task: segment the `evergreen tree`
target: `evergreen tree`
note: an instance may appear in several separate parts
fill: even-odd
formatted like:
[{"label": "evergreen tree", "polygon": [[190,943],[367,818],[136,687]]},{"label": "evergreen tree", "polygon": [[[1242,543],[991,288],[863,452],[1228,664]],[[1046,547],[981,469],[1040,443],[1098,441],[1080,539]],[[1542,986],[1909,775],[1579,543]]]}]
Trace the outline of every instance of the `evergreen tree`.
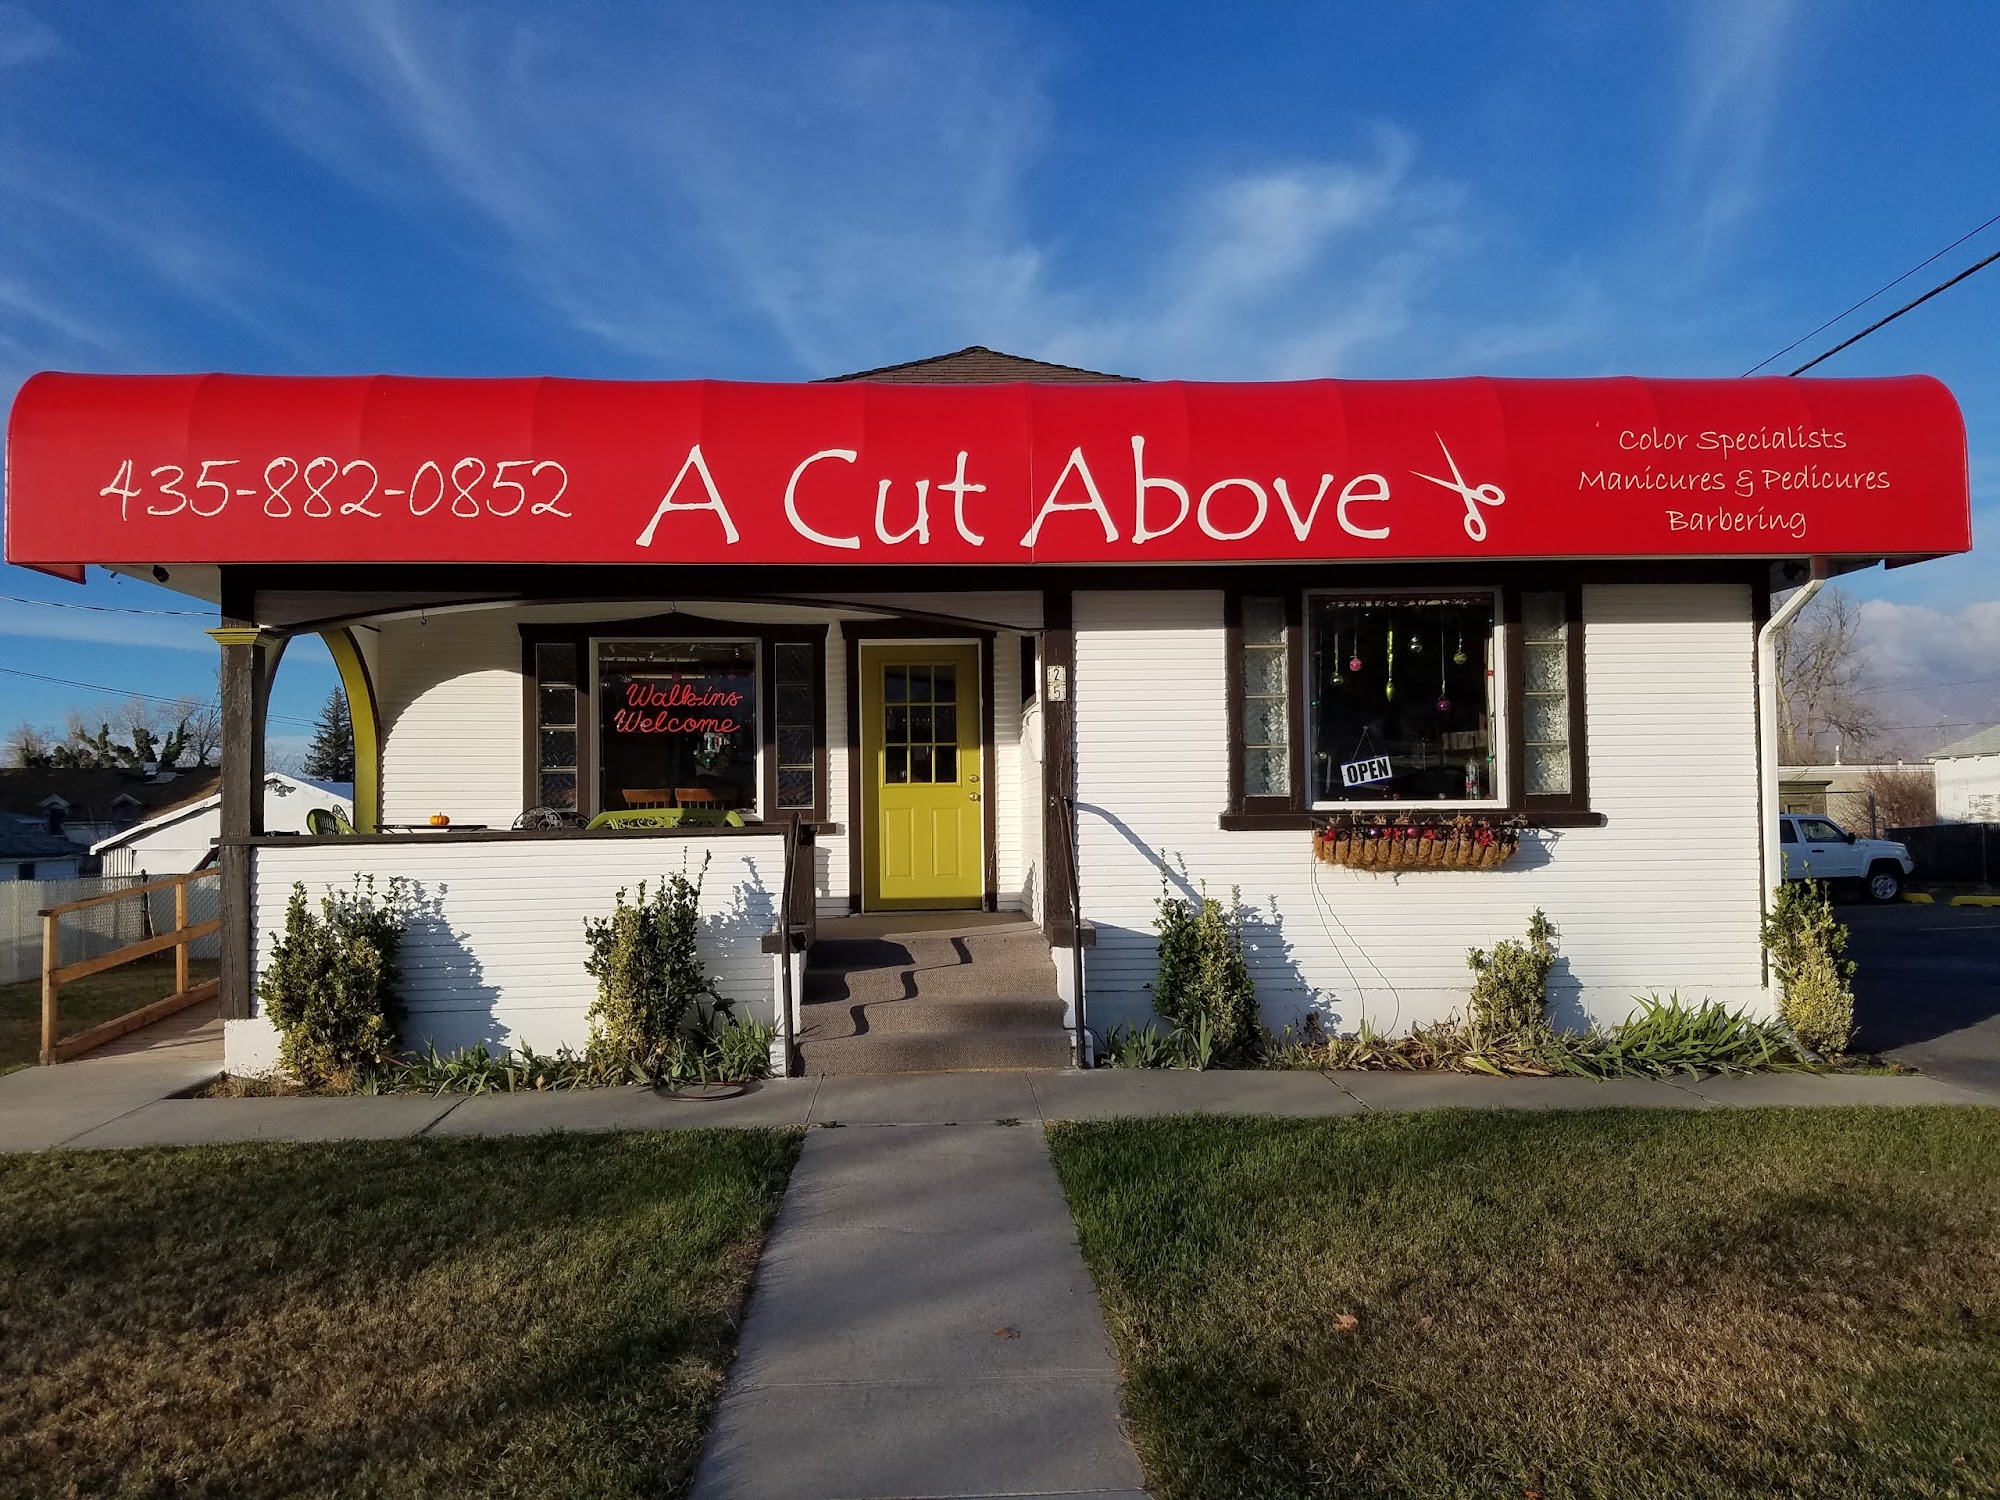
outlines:
[{"label": "evergreen tree", "polygon": [[304,776],[325,781],[351,783],[355,777],[355,754],[352,726],[348,705],[343,692],[337,689],[330,693],[321,710],[303,767]]}]

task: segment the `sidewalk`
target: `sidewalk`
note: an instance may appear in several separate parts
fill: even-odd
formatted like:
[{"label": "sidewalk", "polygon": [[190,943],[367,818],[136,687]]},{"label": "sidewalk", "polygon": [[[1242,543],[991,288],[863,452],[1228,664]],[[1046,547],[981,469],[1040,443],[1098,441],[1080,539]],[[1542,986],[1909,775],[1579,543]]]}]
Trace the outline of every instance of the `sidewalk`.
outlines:
[{"label": "sidewalk", "polygon": [[987,1125],[811,1131],[762,1257],[736,1360],[712,1425],[693,1491],[695,1500],[880,1500],[917,1496],[1094,1496],[1143,1500],[1141,1468],[1120,1423],[1119,1372],[1041,1129]]},{"label": "sidewalk", "polygon": [[1081,1120],[1180,1113],[1320,1116],[1451,1107],[1548,1109],[1961,1104],[2000,1106],[2000,1096],[1925,1076],[1771,1074],[1672,1081],[1509,1078],[1402,1072],[1303,1073],[1146,1070],[967,1072],[767,1080],[735,1100],[676,1104],[635,1088],[507,1095],[235,1099],[169,1099],[215,1074],[213,1061],[137,1053],[0,1076],[0,1151],[197,1144],[255,1140],[290,1141],[707,1127],[940,1124]]}]

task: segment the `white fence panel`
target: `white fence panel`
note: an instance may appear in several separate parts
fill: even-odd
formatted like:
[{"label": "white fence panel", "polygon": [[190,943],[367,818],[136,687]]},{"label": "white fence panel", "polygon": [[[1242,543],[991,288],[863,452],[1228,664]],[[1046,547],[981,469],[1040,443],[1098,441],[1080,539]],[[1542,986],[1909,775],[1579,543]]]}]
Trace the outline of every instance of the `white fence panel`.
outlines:
[{"label": "white fence panel", "polygon": [[[42,966],[42,909],[128,888],[139,883],[134,877],[96,877],[62,881],[0,881],[0,983],[17,983],[39,979]],[[61,964],[74,963],[140,940],[150,932],[172,929],[171,891],[167,891],[166,925],[150,928],[145,896],[111,902],[61,917]],[[213,882],[206,882],[211,909],[214,903]]]}]

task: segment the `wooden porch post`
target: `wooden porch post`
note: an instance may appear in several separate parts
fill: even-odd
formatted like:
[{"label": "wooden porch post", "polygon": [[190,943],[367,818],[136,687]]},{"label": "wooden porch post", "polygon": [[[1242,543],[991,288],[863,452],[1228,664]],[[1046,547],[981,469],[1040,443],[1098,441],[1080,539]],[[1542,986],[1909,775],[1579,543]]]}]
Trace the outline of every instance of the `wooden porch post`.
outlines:
[{"label": "wooden porch post", "polygon": [[247,1019],[252,1015],[254,980],[251,945],[252,850],[235,841],[264,832],[265,726],[271,669],[275,662],[274,641],[250,619],[247,604],[231,599],[226,582],[222,624],[209,632],[221,648],[222,761],[219,866],[221,1015],[226,1019]]}]

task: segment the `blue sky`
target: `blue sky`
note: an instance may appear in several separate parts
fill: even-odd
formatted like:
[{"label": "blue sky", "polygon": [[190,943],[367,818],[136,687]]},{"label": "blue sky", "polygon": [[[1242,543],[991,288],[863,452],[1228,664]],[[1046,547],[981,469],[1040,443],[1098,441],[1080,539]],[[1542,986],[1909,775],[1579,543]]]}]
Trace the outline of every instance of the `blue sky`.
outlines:
[{"label": "blue sky", "polygon": [[[430,5],[403,3],[58,7],[0,0],[0,399],[36,368],[804,379],[974,344],[1152,377],[1739,374],[2000,210],[2000,11],[1977,4],[1730,3],[1202,7],[1166,4]],[[1929,371],[1952,385],[1969,417],[1980,553],[1851,581],[1894,723],[2000,718],[2000,590],[1985,552],[2000,520],[2000,265],[1820,367],[1823,374]],[[214,664],[198,618],[49,608],[0,598],[0,666],[152,693],[209,692]],[[167,591],[97,577],[84,590],[7,568],[0,595],[137,609],[189,608]],[[1773,368],[1784,369],[1998,247],[1997,224]],[[322,653],[300,651],[281,676],[273,734],[297,737],[334,679]],[[0,725],[57,718],[79,691],[0,673]]]}]

